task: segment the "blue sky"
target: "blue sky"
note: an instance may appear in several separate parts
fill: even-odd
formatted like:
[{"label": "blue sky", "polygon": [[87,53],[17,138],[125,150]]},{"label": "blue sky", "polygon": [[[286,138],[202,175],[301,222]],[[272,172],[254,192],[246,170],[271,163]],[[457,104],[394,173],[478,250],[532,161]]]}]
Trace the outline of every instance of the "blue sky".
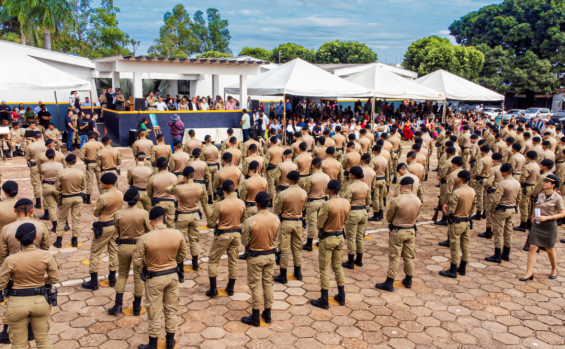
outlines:
[{"label": "blue sky", "polygon": [[[449,37],[448,27],[453,21],[470,12],[494,3],[490,1],[478,0],[386,0],[382,1],[354,0],[350,1],[328,0],[242,0],[236,1],[219,0],[212,2],[208,1],[196,2],[182,2],[191,16],[198,10],[205,12],[206,8],[215,7],[220,11],[221,16],[229,21],[229,28],[232,38],[230,47],[236,56],[244,46],[265,48],[270,50],[284,42],[292,42],[303,45],[310,49],[316,49],[326,41],[338,40],[350,40],[365,43],[377,53],[379,61],[391,63],[402,62],[405,51],[412,42],[425,36],[434,35]],[[115,0],[115,5],[122,11],[118,16],[121,28],[141,43],[135,55],[144,54],[157,36],[163,21],[164,12],[171,10],[180,1],[176,0],[139,0],[133,1]]]}]

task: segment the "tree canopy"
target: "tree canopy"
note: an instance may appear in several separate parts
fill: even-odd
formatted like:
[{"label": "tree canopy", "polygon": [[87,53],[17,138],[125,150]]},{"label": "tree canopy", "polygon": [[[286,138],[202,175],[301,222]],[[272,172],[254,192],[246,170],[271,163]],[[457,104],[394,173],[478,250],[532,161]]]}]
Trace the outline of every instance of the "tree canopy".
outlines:
[{"label": "tree canopy", "polygon": [[229,58],[234,56],[232,54],[215,51],[209,51],[202,54],[196,56],[196,58]]},{"label": "tree canopy", "polygon": [[365,44],[354,41],[344,41],[334,40],[336,41],[326,42],[320,46],[320,47],[316,52],[316,63],[372,63],[377,61],[377,54]]},{"label": "tree canopy", "polygon": [[[250,47],[243,47],[243,48],[239,54],[239,56],[245,55],[249,56],[266,61],[270,61],[271,59],[272,52],[268,50],[258,47],[254,48]],[[278,58],[278,54],[277,52],[277,56]]]},{"label": "tree canopy", "polygon": [[306,47],[292,43],[284,43],[274,48],[271,53],[271,61],[277,63],[278,63],[279,51],[280,53],[280,63],[285,63],[293,60],[296,58],[300,58],[306,61],[314,62],[315,58],[315,50],[308,50]]},{"label": "tree canopy", "polygon": [[185,58],[195,53],[200,52],[198,46],[197,39],[191,29],[192,22],[190,16],[182,4],[178,4],[170,11],[166,12],[163,19],[164,24],[159,31],[159,37],[154,40],[155,44],[149,47],[148,52],[149,55],[155,55],[165,57],[172,57]]}]

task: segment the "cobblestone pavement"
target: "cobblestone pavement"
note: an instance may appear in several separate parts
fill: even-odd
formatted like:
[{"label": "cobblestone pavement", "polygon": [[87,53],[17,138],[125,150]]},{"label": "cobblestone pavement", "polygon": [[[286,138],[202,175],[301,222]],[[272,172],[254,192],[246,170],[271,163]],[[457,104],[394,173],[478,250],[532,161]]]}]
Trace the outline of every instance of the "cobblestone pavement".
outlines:
[{"label": "cobblestone pavement", "polygon": [[[436,244],[445,239],[447,228],[430,224],[440,191],[436,187],[435,172],[430,172],[430,178],[425,184],[425,197],[423,209],[418,218],[418,228],[414,283],[412,289],[397,288],[394,293],[382,292],[374,287],[375,283],[384,281],[388,264],[386,222],[368,224],[363,268],[345,271],[347,304],[324,310],[311,306],[308,300],[320,297],[317,250],[303,253],[303,281],[290,281],[287,285],[275,284],[275,299],[272,324],[256,328],[241,324],[240,318],[251,313],[250,292],[246,284],[246,262],[239,261],[239,275],[234,296],[210,299],[203,294],[208,287],[207,258],[213,236],[207,228],[201,230],[201,269],[197,272],[187,272],[179,293],[178,330],[176,336],[179,348],[286,348],[295,347],[303,349],[334,348],[471,348],[494,348],[517,347],[542,348],[565,346],[564,278],[549,280],[549,261],[544,252],[539,254],[534,281],[520,282],[518,278],[524,276],[527,254],[521,250],[526,233],[515,232],[510,261],[498,265],[486,262],[483,258],[493,254],[493,241],[478,238],[477,234],[485,231],[485,220],[476,223],[471,235],[470,258],[467,275],[452,279],[438,276],[438,271],[449,267],[450,250]],[[87,347],[108,348],[135,348],[148,340],[146,316],[108,315],[105,310],[113,305],[115,291],[105,286],[93,292],[80,288],[80,282],[89,277],[88,268],[82,261],[87,260],[92,237],[91,226],[94,205],[85,205],[82,217],[79,248],[51,249],[61,268],[61,285],[59,289],[59,305],[52,310],[51,333],[55,348],[68,349]],[[28,172],[22,157],[0,165],[4,180],[16,179],[20,185],[20,197],[33,197]],[[130,149],[122,149],[124,161],[119,189],[126,191],[126,170],[134,166]],[[227,282],[227,260],[222,260],[219,267],[218,287],[224,287]],[[130,276],[124,298],[124,307],[130,306],[133,299],[133,284]],[[108,273],[108,258],[104,253],[100,269],[100,276]],[[563,245],[558,242],[556,247],[559,264],[563,261]],[[404,277],[401,261],[395,285]],[[332,280],[330,296],[337,293],[336,283]],[[70,232],[64,236],[64,243],[70,243]],[[431,168],[438,166],[433,155]],[[392,189],[387,201],[392,198]],[[98,197],[96,190],[93,199]]]}]

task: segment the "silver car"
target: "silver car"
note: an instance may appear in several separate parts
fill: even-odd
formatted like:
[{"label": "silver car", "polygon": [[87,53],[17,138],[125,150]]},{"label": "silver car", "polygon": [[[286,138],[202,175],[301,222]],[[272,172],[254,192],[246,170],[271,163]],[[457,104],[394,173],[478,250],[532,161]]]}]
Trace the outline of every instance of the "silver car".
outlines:
[{"label": "silver car", "polygon": [[524,111],[523,109],[512,109],[507,112],[504,113],[502,119],[505,120],[510,120],[513,115],[516,118],[514,119],[519,119],[521,115]]},{"label": "silver car", "polygon": [[565,110],[562,110],[557,112],[552,116],[552,120],[557,123],[561,123],[565,122]]},{"label": "silver car", "polygon": [[543,119],[544,119],[549,115],[551,116],[550,110],[547,108],[529,108],[523,112],[524,114],[525,119],[526,119],[530,120],[538,115]]}]

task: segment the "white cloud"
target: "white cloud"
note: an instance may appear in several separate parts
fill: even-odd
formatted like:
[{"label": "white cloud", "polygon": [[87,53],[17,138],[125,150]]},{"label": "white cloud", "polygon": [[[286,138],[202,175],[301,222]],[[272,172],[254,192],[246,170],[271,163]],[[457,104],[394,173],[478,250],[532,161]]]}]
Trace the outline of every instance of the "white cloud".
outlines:
[{"label": "white cloud", "polygon": [[438,34],[443,35],[450,35],[450,31],[448,30],[441,30],[443,31],[439,31]]},{"label": "white cloud", "polygon": [[247,16],[256,15],[260,13],[260,11],[254,10],[241,10],[238,12],[242,15]]}]

